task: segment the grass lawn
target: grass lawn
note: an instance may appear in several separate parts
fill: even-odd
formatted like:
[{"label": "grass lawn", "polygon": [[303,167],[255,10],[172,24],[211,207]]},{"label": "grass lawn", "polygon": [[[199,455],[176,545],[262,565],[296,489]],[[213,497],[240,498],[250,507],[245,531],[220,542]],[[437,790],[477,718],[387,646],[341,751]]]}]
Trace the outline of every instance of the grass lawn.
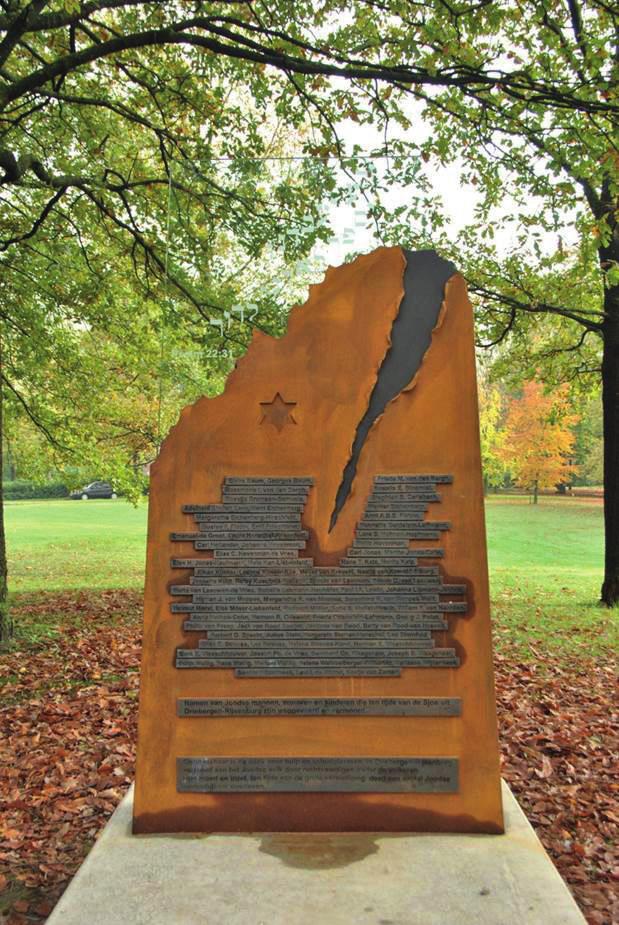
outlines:
[{"label": "grass lawn", "polygon": [[486,503],[491,593],[497,645],[508,642],[527,654],[539,644],[558,653],[578,655],[595,654],[611,646],[616,638],[617,617],[597,604],[603,573],[603,509],[601,499],[542,497],[537,505],[532,505],[525,496],[490,496]]},{"label": "grass lawn", "polygon": [[[595,499],[542,497],[536,507],[524,497],[490,496],[486,504],[493,610],[498,648],[507,643],[521,649],[525,657],[537,643],[549,644],[558,652],[592,654],[610,646],[613,618],[596,604],[602,577],[603,539],[602,501]],[[147,505],[143,502],[136,509],[121,499],[81,501],[60,500],[7,502],[6,510],[11,592],[54,591],[80,589],[142,588],[143,580]]]},{"label": "grass lawn", "polygon": [[10,590],[14,592],[76,589],[143,588],[147,506],[144,501],[136,508],[122,499],[78,501],[62,499],[6,502],[5,507]]}]

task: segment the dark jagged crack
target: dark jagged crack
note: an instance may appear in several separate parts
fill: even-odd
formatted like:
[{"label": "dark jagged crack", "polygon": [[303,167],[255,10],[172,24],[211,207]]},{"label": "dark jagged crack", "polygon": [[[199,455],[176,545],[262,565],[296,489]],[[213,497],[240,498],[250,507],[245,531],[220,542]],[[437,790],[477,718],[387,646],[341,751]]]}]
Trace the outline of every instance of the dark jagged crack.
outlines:
[{"label": "dark jagged crack", "polygon": [[361,452],[367,436],[376,420],[383,414],[388,403],[396,397],[412,380],[419,369],[431,342],[432,332],[438,321],[446,283],[456,271],[454,264],[439,257],[432,249],[414,252],[403,249],[406,262],[404,277],[404,294],[391,330],[391,344],[379,369],[366,412],[357,427],[349,459],[343,471],[342,480],[337,492],[329,530],[333,529],[351,490]]}]

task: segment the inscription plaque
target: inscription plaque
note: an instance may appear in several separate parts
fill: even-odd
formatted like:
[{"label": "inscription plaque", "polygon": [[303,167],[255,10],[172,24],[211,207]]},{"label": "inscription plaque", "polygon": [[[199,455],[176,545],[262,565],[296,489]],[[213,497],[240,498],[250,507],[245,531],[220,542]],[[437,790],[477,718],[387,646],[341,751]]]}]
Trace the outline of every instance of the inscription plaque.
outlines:
[{"label": "inscription plaque", "polygon": [[182,698],[176,704],[179,717],[258,716],[424,716],[430,717],[447,716],[459,716],[461,712],[461,702],[459,698],[309,698],[227,699],[196,699]]},{"label": "inscription plaque", "polygon": [[210,793],[233,792],[241,793],[260,792],[312,792],[455,793],[458,788],[458,761],[453,758],[362,757],[286,758],[265,757],[261,758],[196,758],[180,757],[177,761],[177,785],[179,792],[203,792]]}]

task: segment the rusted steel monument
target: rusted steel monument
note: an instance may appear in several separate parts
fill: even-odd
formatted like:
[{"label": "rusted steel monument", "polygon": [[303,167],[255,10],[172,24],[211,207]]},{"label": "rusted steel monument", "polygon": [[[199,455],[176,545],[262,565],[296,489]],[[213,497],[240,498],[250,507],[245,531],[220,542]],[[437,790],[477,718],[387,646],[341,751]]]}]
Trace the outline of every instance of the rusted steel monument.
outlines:
[{"label": "rusted steel monument", "polygon": [[286,334],[279,339],[257,333],[218,398],[204,398],[185,409],[152,466],[134,832],[371,831],[501,832],[503,828],[493,681],[472,315],[464,283],[454,266],[430,251],[414,252],[384,247],[328,273],[304,306],[293,309]]}]

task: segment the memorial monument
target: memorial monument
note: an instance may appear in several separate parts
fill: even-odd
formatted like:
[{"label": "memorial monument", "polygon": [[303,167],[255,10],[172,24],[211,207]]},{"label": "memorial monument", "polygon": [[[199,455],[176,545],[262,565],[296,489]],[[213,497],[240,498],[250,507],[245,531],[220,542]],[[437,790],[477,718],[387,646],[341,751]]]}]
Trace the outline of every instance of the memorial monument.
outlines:
[{"label": "memorial monument", "polygon": [[501,832],[503,828],[493,681],[472,315],[463,280],[452,265],[429,250],[413,253],[396,247],[382,248],[328,273],[322,285],[312,287],[307,303],[291,312],[287,332],[279,339],[258,332],[217,398],[203,398],[184,410],[151,470],[151,479],[134,832],[385,831]]}]

